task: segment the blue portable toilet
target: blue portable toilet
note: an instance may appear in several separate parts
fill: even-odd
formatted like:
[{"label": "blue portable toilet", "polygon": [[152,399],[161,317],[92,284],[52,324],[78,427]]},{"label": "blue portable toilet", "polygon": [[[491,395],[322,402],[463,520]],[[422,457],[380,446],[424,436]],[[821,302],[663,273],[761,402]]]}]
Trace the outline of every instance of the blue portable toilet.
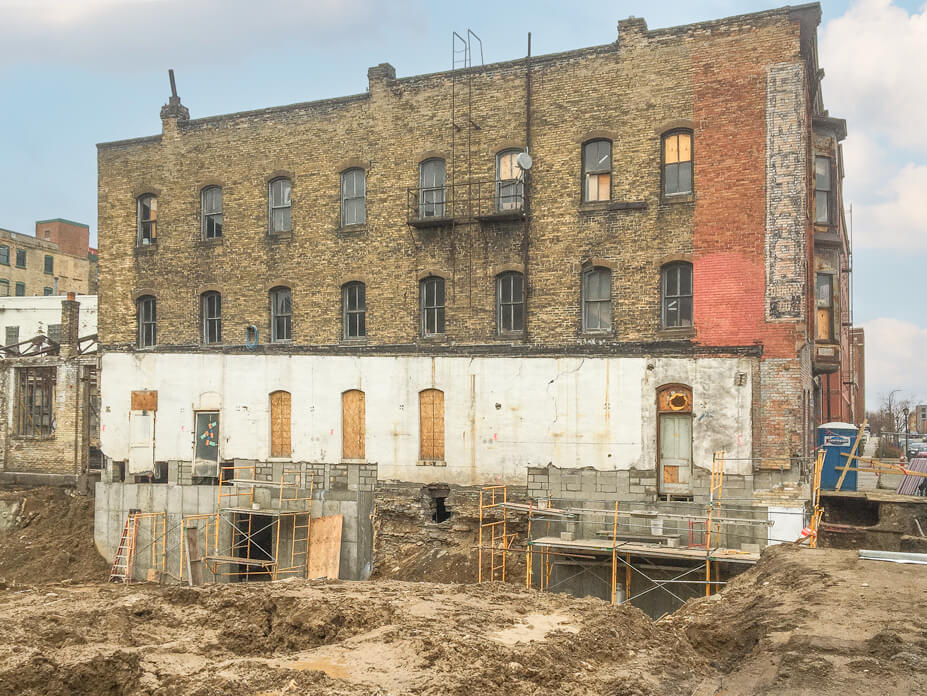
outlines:
[{"label": "blue portable toilet", "polygon": [[[849,454],[853,447],[859,428],[851,423],[831,422],[819,426],[817,430],[817,447],[823,447],[825,454],[821,478],[821,490],[835,490],[838,481],[843,471],[836,468],[850,465],[850,459],[842,454]],[[857,491],[857,471],[847,471],[840,490]],[[853,466],[858,466],[858,462],[854,461]]]}]

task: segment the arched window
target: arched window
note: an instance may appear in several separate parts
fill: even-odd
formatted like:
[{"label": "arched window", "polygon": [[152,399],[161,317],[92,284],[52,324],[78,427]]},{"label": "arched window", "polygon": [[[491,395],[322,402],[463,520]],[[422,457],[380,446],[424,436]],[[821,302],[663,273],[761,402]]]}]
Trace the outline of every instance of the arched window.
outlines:
[{"label": "arched window", "polygon": [[691,194],[693,190],[693,141],[692,132],[688,130],[673,130],[662,136],[663,185],[664,195],[670,196],[674,195]]},{"label": "arched window", "polygon": [[593,267],[583,273],[582,291],[583,309],[583,330],[587,332],[604,332],[612,330],[611,270],[604,267]]},{"label": "arched window", "polygon": [[289,287],[279,286],[270,290],[271,316],[271,342],[286,342],[292,340],[292,310],[291,291]]},{"label": "arched window", "polygon": [[429,276],[421,281],[420,286],[421,318],[423,336],[440,335],[445,333],[445,279],[438,276]]},{"label": "arched window", "polygon": [[693,288],[692,265],[686,262],[676,262],[664,266],[661,273],[662,307],[662,328],[670,328],[691,327],[693,323]]},{"label": "arched window", "polygon": [[282,390],[270,393],[271,457],[287,458],[291,457],[291,393]]},{"label": "arched window", "polygon": [[427,461],[444,461],[444,393],[437,389],[427,389],[420,392],[420,459]]},{"label": "arched window", "polygon": [[154,296],[146,295],[138,298],[137,303],[138,347],[142,348],[154,346],[157,342],[157,323],[156,300]]},{"label": "arched window", "polygon": [[202,234],[204,239],[210,239],[217,238],[222,236],[223,215],[222,210],[222,189],[218,186],[210,186],[203,189],[201,193]]},{"label": "arched window", "polygon": [[216,344],[221,343],[222,338],[221,333],[221,297],[219,293],[214,291],[201,294],[202,335],[204,344]]},{"label": "arched window", "polygon": [[144,194],[137,199],[137,241],[139,246],[144,246],[156,243],[157,239],[157,220],[158,214],[157,197],[152,194]]},{"label": "arched window", "polygon": [[342,226],[362,224],[366,222],[366,196],[365,173],[362,168],[351,168],[341,174]]},{"label": "arched window", "polygon": [[510,149],[497,154],[496,171],[496,211],[517,211],[524,207],[524,184],[523,173],[517,162],[517,157],[521,151],[517,149]]},{"label": "arched window", "polygon": [[356,281],[345,284],[342,289],[344,339],[362,338],[366,336],[366,302],[365,283]]},{"label": "arched window", "polygon": [[437,158],[431,158],[420,163],[420,218],[445,217],[445,193],[446,171],[445,160]]},{"label": "arched window", "polygon": [[269,231],[273,233],[288,232],[292,230],[291,217],[291,183],[288,178],[280,177],[269,182],[268,187],[269,219]]},{"label": "arched window", "polygon": [[607,201],[611,199],[612,144],[609,140],[600,140],[588,141],[583,147],[583,162],[584,184],[583,200],[586,202]]},{"label": "arched window", "polygon": [[518,333],[524,331],[524,276],[521,272],[512,271],[500,274],[497,278],[497,329],[499,334]]},{"label": "arched window", "polygon": [[342,393],[342,404],[343,416],[342,420],[343,446],[342,458],[347,459],[356,459],[361,460],[365,459],[365,395],[363,391],[357,390],[349,390]]}]

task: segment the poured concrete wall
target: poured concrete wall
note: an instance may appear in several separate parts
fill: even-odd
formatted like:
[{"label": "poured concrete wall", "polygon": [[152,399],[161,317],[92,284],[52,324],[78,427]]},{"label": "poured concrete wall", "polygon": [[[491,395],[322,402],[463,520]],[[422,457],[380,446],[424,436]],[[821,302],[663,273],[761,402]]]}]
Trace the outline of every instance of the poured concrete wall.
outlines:
[{"label": "poured concrete wall", "polygon": [[[130,393],[134,390],[158,390],[154,460],[192,460],[194,407],[207,401],[220,410],[219,459],[270,459],[269,393],[284,389],[292,394],[292,460],[296,462],[341,462],[342,452],[342,392],[358,388],[366,394],[366,460],[378,462],[380,479],[477,485],[492,482],[525,484],[528,466],[589,467],[604,471],[656,470],[656,390],[665,383],[690,384],[693,392],[693,458],[696,469],[710,469],[713,452],[722,449],[729,454],[727,473],[742,476],[751,474],[753,358],[539,357],[466,357],[183,354],[106,353],[102,360],[102,450],[112,460],[128,459]],[[419,391],[434,388],[445,393],[445,461],[437,465],[420,463]]]}]

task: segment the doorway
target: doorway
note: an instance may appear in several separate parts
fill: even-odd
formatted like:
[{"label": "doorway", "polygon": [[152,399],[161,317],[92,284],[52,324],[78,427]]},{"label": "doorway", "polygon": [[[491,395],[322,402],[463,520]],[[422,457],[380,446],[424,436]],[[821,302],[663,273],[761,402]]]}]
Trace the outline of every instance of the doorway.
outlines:
[{"label": "doorway", "polygon": [[658,454],[659,468],[658,477],[661,495],[670,496],[690,496],[692,492],[691,485],[692,459],[692,426],[691,389],[683,385],[667,385],[658,390]]},{"label": "doorway", "polygon": [[[269,561],[273,559],[275,518],[268,515],[260,515],[244,513],[236,513],[232,555],[237,558],[244,558]],[[272,579],[270,566],[266,566],[238,563],[236,579],[240,582],[249,581],[264,581]]]}]

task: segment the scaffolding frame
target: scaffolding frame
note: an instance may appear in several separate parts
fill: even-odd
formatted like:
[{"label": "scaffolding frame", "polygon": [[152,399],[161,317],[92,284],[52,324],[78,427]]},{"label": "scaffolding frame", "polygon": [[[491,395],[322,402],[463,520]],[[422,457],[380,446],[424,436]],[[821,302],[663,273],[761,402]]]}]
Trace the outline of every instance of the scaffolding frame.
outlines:
[{"label": "scaffolding frame", "polygon": [[[706,526],[706,542],[705,579],[706,583],[705,587],[706,597],[711,595],[711,553],[712,547],[711,543],[713,518],[716,508],[719,515],[723,490],[724,464],[724,451],[713,453]],[[720,522],[715,522],[718,526],[718,536],[720,539]],[[717,492],[717,498],[714,497]]]},{"label": "scaffolding frame", "polygon": [[[181,522],[180,562],[182,582],[184,578],[186,531],[205,520],[205,549],[199,560],[218,578],[269,576],[272,581],[284,576],[307,577],[310,548],[312,496],[314,489],[314,472],[309,474],[307,486],[301,469],[283,466],[278,480],[257,480],[256,463],[243,464],[224,464],[219,466],[219,483],[215,513],[185,515]],[[276,507],[265,508],[255,503],[255,491],[260,488],[276,489]],[[220,529],[227,525],[231,534],[228,555],[220,553]],[[256,537],[270,528],[272,535],[271,548],[264,548]],[[290,531],[289,544],[280,544],[283,531]],[[257,517],[271,519],[258,528]],[[254,549],[260,551],[263,557],[253,556]],[[299,491],[308,491],[308,495],[302,495]]]},{"label": "scaffolding frame", "polygon": [[[500,580],[504,583],[506,576],[506,558],[516,534],[509,535],[507,531],[507,485],[493,485],[480,488],[479,507],[478,568],[478,583],[483,583],[484,551],[488,551],[489,565],[488,581]],[[490,510],[501,510],[501,520],[497,516],[489,517]],[[489,546],[484,544],[484,539],[488,533]]]}]

